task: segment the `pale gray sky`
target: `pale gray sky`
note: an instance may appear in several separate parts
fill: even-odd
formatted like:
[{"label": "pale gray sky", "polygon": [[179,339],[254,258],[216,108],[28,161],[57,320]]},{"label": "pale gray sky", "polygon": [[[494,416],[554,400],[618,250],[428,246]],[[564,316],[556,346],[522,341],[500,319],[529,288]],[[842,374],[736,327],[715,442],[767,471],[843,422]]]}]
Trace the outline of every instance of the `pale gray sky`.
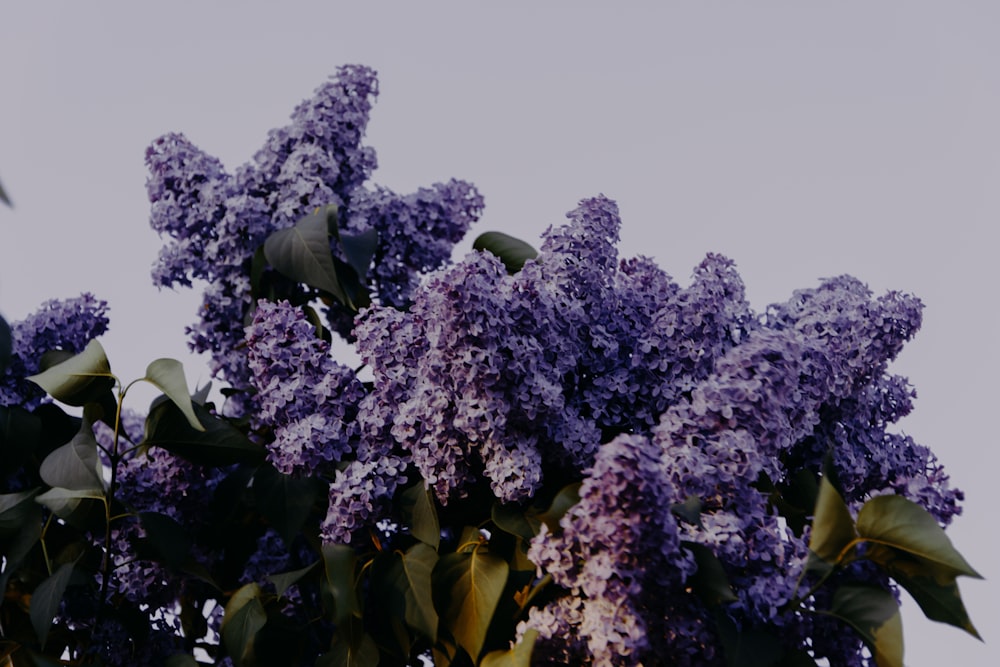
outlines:
[{"label": "pale gray sky", "polygon": [[909,1],[875,3],[513,2],[87,2],[7,3],[0,18],[0,176],[17,209],[0,209],[0,313],[17,320],[45,299],[90,291],[111,302],[112,328],[104,342],[116,372],[125,378],[139,377],[150,360],[164,355],[184,358],[192,384],[207,374],[186,352],[183,327],[194,319],[196,293],[156,292],[147,275],[160,243],[148,226],[143,151],[150,141],[166,131],[180,131],[232,168],[249,158],[273,128],[341,63],[364,63],[379,70],[381,90],[367,138],[379,153],[376,181],[402,192],[454,176],[476,182],[488,204],[477,232],[496,228],[532,241],[584,197],[602,193],[618,200],[624,220],[622,254],[649,254],[682,282],[707,250],[734,258],[758,309],[824,277],[850,272],[879,290],[913,291],[926,302],[925,327],[893,368],[912,379],[919,393],[916,409],[901,428],[933,448],[967,496],[966,511],[949,532],[958,547],[988,581],[960,580],[962,594],[987,645],[949,627],[925,621],[911,599],[903,603],[908,666],[1000,664],[994,498],[1000,455],[991,415],[997,415],[997,224],[1000,202],[1000,4]]}]

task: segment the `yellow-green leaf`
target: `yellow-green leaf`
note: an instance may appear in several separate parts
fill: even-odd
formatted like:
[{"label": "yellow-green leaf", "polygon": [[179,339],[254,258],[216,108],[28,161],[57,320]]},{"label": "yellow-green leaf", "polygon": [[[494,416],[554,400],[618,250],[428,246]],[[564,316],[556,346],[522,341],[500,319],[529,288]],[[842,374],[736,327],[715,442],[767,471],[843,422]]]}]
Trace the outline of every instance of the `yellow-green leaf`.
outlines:
[{"label": "yellow-green leaf", "polygon": [[823,477],[821,481],[811,529],[809,550],[823,562],[831,565],[835,563],[844,548],[856,538],[854,523],[849,511],[841,496],[827,478]]},{"label": "yellow-green leaf", "polygon": [[864,585],[844,585],[835,592],[830,614],[844,620],[857,631],[875,656],[878,667],[903,667],[903,656],[904,650],[901,618],[898,605],[890,592],[881,588]]},{"label": "yellow-green leaf", "polygon": [[479,667],[530,667],[530,658],[539,632],[534,629],[529,629],[518,643],[508,650],[501,650],[493,651],[485,655]]},{"label": "yellow-green leaf", "polygon": [[434,603],[439,615],[441,628],[448,631],[460,646],[475,659],[479,656],[495,611],[506,583],[509,570],[507,562],[499,557],[477,549],[470,553],[453,553],[442,556],[433,572],[434,588]]}]

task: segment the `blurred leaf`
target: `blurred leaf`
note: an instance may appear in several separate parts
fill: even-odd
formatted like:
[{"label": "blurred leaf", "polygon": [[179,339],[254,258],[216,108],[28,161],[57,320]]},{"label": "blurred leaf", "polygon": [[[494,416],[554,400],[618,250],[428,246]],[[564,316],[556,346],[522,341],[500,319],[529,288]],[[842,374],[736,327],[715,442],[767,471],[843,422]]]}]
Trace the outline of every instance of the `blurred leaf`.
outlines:
[{"label": "blurred leaf", "polygon": [[12,350],[12,333],[8,324],[4,318],[0,316],[0,376],[4,373],[11,360]]},{"label": "blurred leaf", "polygon": [[531,245],[519,239],[501,232],[492,231],[481,234],[473,243],[473,249],[481,251],[487,251],[495,255],[503,262],[509,274],[515,274],[522,269],[527,260],[536,258],[538,253]]},{"label": "blurred leaf", "polygon": [[438,613],[441,626],[448,631],[475,661],[481,652],[493,615],[505,586],[508,574],[508,564],[500,557],[477,550],[472,553],[451,553],[441,557],[433,571],[434,602]]},{"label": "blurred leaf", "polygon": [[15,493],[0,494],[0,537],[5,537],[13,534],[20,530],[25,519],[30,515],[35,504],[34,500],[40,491],[39,487]]},{"label": "blurred leaf", "polygon": [[[16,529],[4,535],[0,542],[0,552],[6,560],[0,579],[0,591],[6,591],[8,581],[12,574],[19,569],[21,563],[41,537],[43,520],[43,511],[40,505],[32,501],[29,507],[25,508]],[[21,514],[20,502],[14,511],[15,515]]]},{"label": "blurred leaf", "polygon": [[530,658],[539,632],[534,629],[528,629],[521,640],[510,649],[493,651],[485,655],[480,663],[480,667],[530,667]]},{"label": "blurred leaf", "polygon": [[901,496],[895,495],[886,495],[873,498],[864,504],[858,515],[857,529],[860,536],[877,544],[904,552],[918,559],[933,565],[937,574],[942,577],[965,575],[976,578],[983,578],[967,562],[953,546],[950,540],[933,516],[919,505]]},{"label": "blurred leaf", "polygon": [[144,380],[160,389],[181,411],[195,430],[201,431],[205,430],[195,415],[184,372],[183,365],[178,360],[167,358],[161,358],[150,363],[147,368]]},{"label": "blurred leaf", "polygon": [[[83,351],[67,358],[39,373],[26,378],[39,386],[54,398],[66,404],[79,407],[96,400],[113,386],[114,380],[106,354],[100,343],[95,339],[90,341]],[[60,358],[67,353],[63,351],[54,351]]]},{"label": "blurred leaf", "polygon": [[581,486],[581,482],[576,482],[568,485],[559,491],[553,500],[548,509],[543,512],[536,514],[535,518],[548,526],[550,532],[554,534],[561,532],[561,528],[559,523],[563,516],[575,505],[580,501],[579,491]]},{"label": "blurred leaf", "polygon": [[673,514],[687,523],[696,526],[701,527],[701,515],[703,504],[700,498],[691,494],[683,503],[675,503],[671,505],[670,510]]},{"label": "blurred leaf", "polygon": [[264,253],[268,263],[284,276],[299,283],[303,283],[329,293],[346,305],[350,302],[339,281],[330,245],[329,221],[336,225],[337,209],[334,205],[320,208],[299,220],[294,226],[273,232],[264,242]]},{"label": "blurred leaf", "polygon": [[155,551],[163,562],[175,569],[181,569],[189,558],[193,542],[186,529],[175,520],[167,515],[153,512],[140,512],[139,517],[145,533],[145,540]]},{"label": "blurred leaf", "polygon": [[277,596],[282,597],[288,589],[316,568],[320,561],[317,561],[307,566],[290,572],[270,574],[267,578],[274,584]]},{"label": "blurred leaf", "polygon": [[84,420],[78,433],[66,444],[56,449],[45,458],[40,466],[39,473],[43,481],[50,486],[77,491],[91,490],[99,492],[104,491],[103,470],[98,454],[98,446],[90,423]]},{"label": "blurred leaf", "polygon": [[75,562],[63,563],[50,577],[37,586],[31,597],[29,617],[43,649],[53,620],[58,612],[63,595],[72,575]]},{"label": "blurred leaf", "polygon": [[690,551],[693,555],[698,568],[688,581],[695,593],[708,606],[713,606],[738,600],[732,589],[722,564],[711,549],[704,545],[683,540],[682,546]]},{"label": "blurred leaf", "polygon": [[164,662],[164,667],[201,667],[200,663],[190,654],[179,653],[171,656]]},{"label": "blurred leaf", "polygon": [[378,665],[380,656],[378,648],[369,635],[362,633],[358,639],[353,642],[339,634],[335,638],[330,650],[316,661],[316,667],[374,667]]},{"label": "blurred leaf", "polygon": [[434,501],[429,490],[425,488],[423,480],[419,480],[418,482],[405,490],[399,500],[404,522],[410,527],[411,535],[436,550],[440,543],[440,526]]},{"label": "blurred leaf", "polygon": [[821,480],[812,526],[809,547],[811,554],[810,560],[815,563],[812,553],[825,564],[831,565],[835,563],[842,552],[856,537],[854,522],[846,505],[840,495],[825,475]]},{"label": "blurred leaf", "polygon": [[439,618],[433,603],[432,573],[439,558],[437,552],[427,544],[417,543],[400,556],[401,570],[405,579],[405,619],[408,626],[417,632],[432,640],[436,638]]},{"label": "blurred leaf", "polygon": [[836,591],[829,614],[841,619],[853,627],[860,635],[875,656],[878,667],[903,667],[903,639],[901,618],[896,600],[889,591],[877,587],[851,584],[842,586]]},{"label": "blurred leaf", "polygon": [[60,516],[74,511],[82,499],[103,500],[105,496],[103,491],[95,489],[72,490],[59,487],[55,487],[37,496],[36,502],[47,507],[56,514]]},{"label": "blurred leaf", "polygon": [[258,463],[264,459],[264,448],[252,442],[239,430],[227,421],[214,416],[205,407],[192,402],[192,409],[205,430],[195,430],[181,411],[172,401],[155,401],[146,420],[144,444],[150,447],[157,446],[198,464],[214,466],[227,466],[236,463]]},{"label": "blurred leaf", "polygon": [[12,202],[7,194],[3,188],[2,184],[0,184],[0,201],[7,205],[9,207],[13,208]]},{"label": "blurred leaf", "polygon": [[784,649],[780,640],[769,633],[760,630],[740,629],[732,619],[718,606],[714,613],[719,638],[723,648],[727,667],[779,667],[782,663]]},{"label": "blurred leaf", "polygon": [[374,228],[360,233],[355,234],[339,233],[339,241],[347,259],[347,263],[352,267],[360,281],[366,282],[368,271],[377,248],[378,238],[377,232]]},{"label": "blurred leaf", "polygon": [[538,528],[542,523],[535,518],[527,516],[524,510],[516,504],[504,504],[496,501],[492,506],[491,515],[492,522],[500,529],[512,535],[528,540],[534,537],[538,532]]},{"label": "blurred leaf", "polygon": [[244,586],[236,591],[226,606],[221,627],[222,642],[236,667],[242,667],[244,661],[253,656],[253,644],[256,634],[267,622],[266,613],[260,601],[261,589],[255,582]]},{"label": "blurred leaf", "polygon": [[344,623],[352,616],[360,616],[360,607],[355,586],[355,575],[357,555],[353,548],[347,545],[331,544],[323,544],[322,551],[329,593],[333,599],[333,614],[332,619],[337,626]]},{"label": "blurred leaf", "polygon": [[264,516],[280,534],[286,545],[290,545],[303,526],[321,491],[322,482],[311,477],[297,478],[280,473],[270,465],[266,464],[259,468],[254,477],[253,488],[257,504]]}]

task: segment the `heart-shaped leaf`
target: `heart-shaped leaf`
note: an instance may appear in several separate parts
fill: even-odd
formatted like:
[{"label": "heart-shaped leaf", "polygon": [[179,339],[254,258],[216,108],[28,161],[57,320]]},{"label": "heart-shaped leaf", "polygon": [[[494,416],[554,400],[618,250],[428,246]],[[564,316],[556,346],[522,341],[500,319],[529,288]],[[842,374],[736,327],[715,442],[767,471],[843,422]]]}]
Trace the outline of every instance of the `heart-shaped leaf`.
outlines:
[{"label": "heart-shaped leaf", "polygon": [[290,279],[330,293],[343,303],[348,304],[349,300],[339,281],[330,246],[330,224],[336,225],[336,206],[328,206],[317,209],[312,213],[300,219],[294,226],[273,232],[264,242],[264,254],[268,263],[283,275]]},{"label": "heart-shaped leaf", "polygon": [[102,466],[98,454],[98,445],[93,433],[91,424],[85,419],[82,423],[80,431],[67,443],[51,452],[43,461],[39,470],[40,476],[48,485],[74,491],[103,491],[104,487]]},{"label": "heart-shaped leaf", "polygon": [[441,557],[433,571],[434,603],[439,615],[440,625],[454,637],[458,644],[477,660],[481,651],[495,611],[507,581],[509,565],[501,558],[478,549],[470,553],[451,553]]},{"label": "heart-shaped leaf", "polygon": [[179,361],[169,358],[161,358],[150,363],[147,368],[144,380],[160,389],[181,411],[195,430],[204,431],[204,427],[198,420],[193,410],[191,397],[189,394],[183,366]]},{"label": "heart-shaped leaf", "polygon": [[510,649],[493,651],[485,655],[479,667],[530,667],[530,661],[534,646],[538,636],[538,631],[534,629],[528,629],[521,640]]},{"label": "heart-shaped leaf", "polygon": [[[809,546],[811,553],[827,566],[835,564],[844,550],[857,536],[853,520],[848,509],[841,496],[825,475],[821,481],[813,520]],[[811,559],[814,566],[816,559]]]},{"label": "heart-shaped leaf", "polygon": [[106,354],[100,343],[95,339],[90,341],[83,351],[66,359],[27,379],[38,385],[54,398],[68,405],[80,406],[95,400],[112,386],[114,380]]}]

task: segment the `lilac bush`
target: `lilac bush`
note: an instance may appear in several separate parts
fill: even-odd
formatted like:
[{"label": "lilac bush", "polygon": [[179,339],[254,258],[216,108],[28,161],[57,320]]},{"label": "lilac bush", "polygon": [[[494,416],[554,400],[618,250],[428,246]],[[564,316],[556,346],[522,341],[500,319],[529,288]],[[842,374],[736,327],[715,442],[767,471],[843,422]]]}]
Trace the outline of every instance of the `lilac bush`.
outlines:
[{"label": "lilac bush", "polygon": [[[294,110],[290,125],[272,132],[251,161],[233,172],[179,134],[163,135],[147,150],[152,227],[168,238],[152,274],[157,285],[202,288],[200,319],[188,329],[192,350],[208,353],[226,403],[218,406],[207,387],[191,395],[179,363],[159,358],[141,379],[164,391],[145,416],[123,407],[131,384],[118,380],[96,338],[107,329],[106,305],[90,296],[45,304],[37,314],[11,325],[0,398],[5,453],[0,510],[4,584],[3,631],[17,665],[68,656],[69,664],[268,665],[660,665],[903,665],[898,592],[906,588],[928,616],[977,634],[958,596],[957,576],[978,576],[944,535],[963,499],[931,451],[894,428],[912,408],[913,388],[889,366],[921,324],[922,303],[904,292],[877,295],[848,275],[827,279],[759,312],[752,310],[733,260],[710,253],[681,284],[646,257],[620,258],[618,205],[602,195],[585,200],[541,237],[540,251],[509,237],[482,235],[462,260],[449,259],[484,207],[476,188],[457,179],[402,196],[370,183],[376,154],[362,143],[378,81],[368,67],[345,67]],[[352,369],[334,357],[333,333],[353,347],[363,365]],[[82,416],[69,415],[58,403],[82,408]]]}]

